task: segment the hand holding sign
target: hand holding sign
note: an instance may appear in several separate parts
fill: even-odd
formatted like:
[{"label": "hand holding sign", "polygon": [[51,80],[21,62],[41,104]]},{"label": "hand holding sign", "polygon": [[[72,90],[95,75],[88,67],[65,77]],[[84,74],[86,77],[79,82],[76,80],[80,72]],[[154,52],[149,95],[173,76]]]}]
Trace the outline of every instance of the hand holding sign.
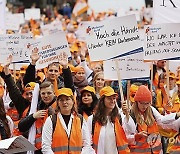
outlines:
[{"label": "hand holding sign", "polygon": [[129,111],[127,103],[125,101],[120,103],[122,103],[122,108],[123,112],[125,115],[129,115]]},{"label": "hand holding sign", "polygon": [[40,57],[38,53],[38,51],[39,51],[37,47],[35,47],[32,51],[32,53],[30,57],[32,61],[31,63],[32,65],[36,65],[36,63],[39,59]]},{"label": "hand holding sign", "polygon": [[12,62],[12,55],[9,55],[5,64],[4,65],[4,69],[5,75],[9,75],[10,74],[9,70],[9,66]]},{"label": "hand holding sign", "polygon": [[62,52],[61,54],[60,52],[59,61],[60,65],[64,66],[63,67],[63,69],[66,69],[68,64],[68,54],[67,56],[66,52]]}]

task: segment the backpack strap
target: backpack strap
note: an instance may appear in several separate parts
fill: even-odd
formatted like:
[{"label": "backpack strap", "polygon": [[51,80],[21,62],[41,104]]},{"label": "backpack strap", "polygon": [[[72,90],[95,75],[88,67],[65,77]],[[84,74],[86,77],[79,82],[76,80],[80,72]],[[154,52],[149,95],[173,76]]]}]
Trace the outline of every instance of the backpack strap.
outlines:
[{"label": "backpack strap", "polygon": [[52,123],[53,128],[52,135],[54,133],[57,121],[57,114],[54,114],[50,115],[50,116]]},{"label": "backpack strap", "polygon": [[[57,121],[57,114],[53,114],[51,115],[50,116],[52,122],[53,128],[53,133],[54,133]],[[82,129],[83,121],[83,116],[80,114],[78,114],[79,119],[80,117],[81,123],[81,127]]]},{"label": "backpack strap", "polygon": [[81,121],[81,127],[82,129],[83,121],[83,116],[81,114],[77,114]]}]

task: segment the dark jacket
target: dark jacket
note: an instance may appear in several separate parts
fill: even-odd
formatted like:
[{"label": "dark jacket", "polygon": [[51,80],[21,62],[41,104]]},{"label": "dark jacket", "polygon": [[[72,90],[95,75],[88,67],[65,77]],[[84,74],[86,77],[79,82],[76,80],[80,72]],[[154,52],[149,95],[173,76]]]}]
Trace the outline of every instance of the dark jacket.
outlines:
[{"label": "dark jacket", "polygon": [[6,75],[2,76],[4,77],[5,84],[6,83],[9,94],[9,95],[17,110],[20,116],[21,117],[24,111],[31,103],[32,102],[30,102],[22,96],[21,92],[14,81],[11,75],[9,74],[10,75]]},{"label": "dark jacket", "polygon": [[[74,86],[71,72],[69,67],[66,69],[62,69],[62,73],[63,72],[61,76],[59,76],[57,81],[58,83],[58,89],[59,89],[64,87],[72,89],[73,93],[75,90]],[[24,77],[23,83],[24,81],[24,83],[35,82],[35,65],[32,65],[30,64],[27,69],[26,72],[25,76]],[[47,80],[46,78],[45,81]]]},{"label": "dark jacket", "polygon": [[[18,125],[19,130],[24,133],[29,132],[29,130],[33,124],[37,119],[34,118],[32,113],[30,116],[29,114],[30,108],[29,110],[26,117],[22,118]],[[40,110],[44,110],[48,109],[48,115],[52,115],[54,112],[51,106],[54,102],[55,104],[56,98],[57,97],[55,97],[50,104],[46,105],[42,100],[39,101],[37,107],[37,111]],[[24,136],[27,137],[29,136]]]}]

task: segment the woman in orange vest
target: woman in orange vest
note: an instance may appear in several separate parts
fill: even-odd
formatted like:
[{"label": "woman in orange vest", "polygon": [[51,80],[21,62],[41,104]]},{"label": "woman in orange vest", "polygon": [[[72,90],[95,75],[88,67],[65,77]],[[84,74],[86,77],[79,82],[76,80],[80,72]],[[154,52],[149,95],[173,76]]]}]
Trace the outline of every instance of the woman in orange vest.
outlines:
[{"label": "woman in orange vest", "polygon": [[98,100],[95,94],[95,90],[94,87],[88,86],[86,86],[81,92],[80,101],[78,105],[78,113],[82,115],[87,122],[88,117],[93,114],[95,108],[97,104]]},{"label": "woman in orange vest", "polygon": [[88,119],[88,124],[89,130],[92,135],[93,147],[95,150],[97,154],[125,154],[130,153],[130,151],[128,147],[128,142],[124,131],[121,125],[122,121],[122,117],[116,104],[117,103],[116,99],[117,95],[114,91],[110,86],[109,86],[102,88],[100,91],[100,99],[97,110],[94,116],[92,114]]},{"label": "woman in orange vest", "polygon": [[58,91],[57,104],[56,113],[55,115],[48,117],[44,125],[42,133],[42,152],[45,154],[54,154],[52,153],[59,154],[78,154],[82,153],[87,154],[93,154],[95,153],[90,144],[90,136],[88,131],[86,122],[83,118],[82,116],[78,115],[75,109],[74,105],[75,103],[73,99],[73,93],[71,89],[67,88],[63,88],[59,90]]},{"label": "woman in orange vest", "polygon": [[142,85],[141,85],[136,93],[134,98],[135,102],[132,107],[131,114],[130,114],[133,120],[131,123],[126,124],[127,129],[125,127],[127,137],[129,142],[129,146],[131,153],[138,154],[144,153],[145,154],[157,154],[161,153],[162,148],[161,141],[161,137],[158,129],[158,125],[162,125],[162,123],[169,123],[175,121],[175,119],[179,117],[179,114],[173,113],[166,116],[161,115],[156,109],[151,106],[152,98],[151,92],[149,90],[146,86]]}]

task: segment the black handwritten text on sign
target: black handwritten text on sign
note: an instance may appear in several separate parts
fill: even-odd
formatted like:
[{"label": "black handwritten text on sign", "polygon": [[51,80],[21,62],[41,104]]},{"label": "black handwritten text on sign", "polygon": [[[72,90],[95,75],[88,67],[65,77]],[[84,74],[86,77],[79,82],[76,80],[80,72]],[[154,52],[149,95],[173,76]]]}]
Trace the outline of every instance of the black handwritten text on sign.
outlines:
[{"label": "black handwritten text on sign", "polygon": [[166,5],[165,4],[169,1],[175,9],[176,7],[177,9],[177,6],[174,2],[174,0],[162,0],[162,5],[160,5],[166,7]]}]

